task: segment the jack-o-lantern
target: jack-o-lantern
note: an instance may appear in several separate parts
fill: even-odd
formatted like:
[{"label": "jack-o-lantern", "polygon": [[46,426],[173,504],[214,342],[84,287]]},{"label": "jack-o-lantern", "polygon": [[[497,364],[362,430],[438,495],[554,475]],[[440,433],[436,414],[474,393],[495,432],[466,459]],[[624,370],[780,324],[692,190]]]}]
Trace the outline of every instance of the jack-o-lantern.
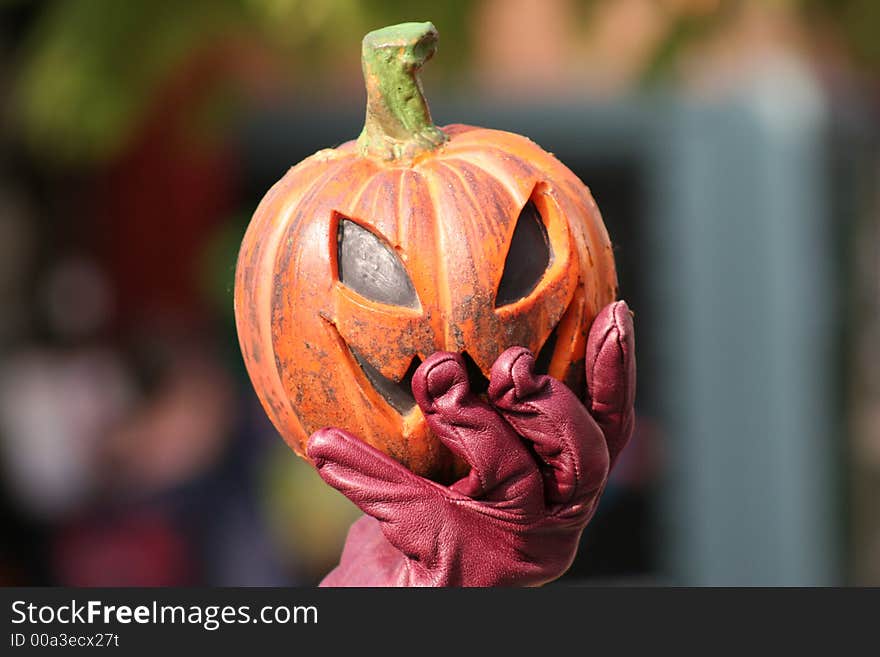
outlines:
[{"label": "jack-o-lantern", "polygon": [[346,429],[420,474],[444,482],[458,469],[453,458],[430,431],[410,391],[411,378],[419,363],[436,350],[460,352],[470,367],[474,389],[483,393],[493,363],[506,348],[521,344],[536,354],[537,366],[579,392],[583,390],[586,332],[597,311],[616,296],[616,276],[609,238],[590,191],[568,168],[527,138],[506,132],[460,125],[437,128],[432,122],[417,73],[434,53],[438,35],[432,23],[408,23],[371,32],[363,40],[363,67],[367,90],[366,125],[360,137],[337,148],[319,151],[289,170],[267,193],[252,219],[240,250],[235,285],[236,318],[242,352],[253,384],[276,429],[300,456],[312,431],[328,425]]}]

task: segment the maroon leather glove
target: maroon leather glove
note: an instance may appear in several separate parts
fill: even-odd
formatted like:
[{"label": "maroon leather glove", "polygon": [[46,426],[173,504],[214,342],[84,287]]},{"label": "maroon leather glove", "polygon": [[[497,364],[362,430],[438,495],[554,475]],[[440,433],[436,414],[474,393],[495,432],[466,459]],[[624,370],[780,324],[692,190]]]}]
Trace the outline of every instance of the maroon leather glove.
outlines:
[{"label": "maroon leather glove", "polygon": [[622,300],[604,308],[591,326],[586,353],[588,402],[586,408],[564,384],[546,375],[535,375],[533,354],[521,346],[506,350],[492,367],[487,403],[471,393],[464,363],[458,354],[439,352],[429,357],[414,374],[413,393],[435,435],[472,467],[468,475],[448,487],[424,479],[348,433],[328,427],[312,435],[307,448],[323,479],[346,495],[367,514],[351,527],[339,565],[324,580],[321,586],[469,586],[540,585],[561,576],[573,561],[582,531],[592,517],[611,467],[632,433],[634,416],[635,369],[631,313]]}]

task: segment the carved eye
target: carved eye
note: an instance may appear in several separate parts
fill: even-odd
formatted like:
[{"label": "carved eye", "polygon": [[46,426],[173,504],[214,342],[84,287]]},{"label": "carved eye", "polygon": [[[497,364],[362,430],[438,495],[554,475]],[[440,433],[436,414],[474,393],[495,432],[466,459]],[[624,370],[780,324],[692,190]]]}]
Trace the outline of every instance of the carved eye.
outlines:
[{"label": "carved eye", "polygon": [[414,287],[401,261],[391,248],[374,234],[349,219],[340,218],[337,235],[337,249],[338,279],[345,285],[364,297],[381,303],[416,308],[419,304]]},{"label": "carved eye", "polygon": [[529,201],[521,212],[516,225],[505,262],[502,278],[497,292],[495,306],[500,307],[511,303],[525,297],[534,290],[549,265],[551,253],[546,229],[539,212],[533,202]]}]

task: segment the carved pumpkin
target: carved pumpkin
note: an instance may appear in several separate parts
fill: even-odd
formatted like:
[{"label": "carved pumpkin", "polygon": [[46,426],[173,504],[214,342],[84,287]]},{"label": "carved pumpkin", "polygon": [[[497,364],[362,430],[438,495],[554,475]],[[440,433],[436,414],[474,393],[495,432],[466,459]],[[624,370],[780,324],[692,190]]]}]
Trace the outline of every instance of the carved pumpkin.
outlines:
[{"label": "carved pumpkin", "polygon": [[240,250],[235,287],[236,318],[242,352],[253,384],[275,427],[298,454],[303,455],[309,435],[320,427],[335,426],[348,430],[418,473],[444,482],[456,474],[454,458],[430,432],[409,388],[417,364],[437,350],[463,352],[477,390],[484,392],[493,361],[508,347],[522,344],[537,354],[538,366],[579,393],[583,390],[586,331],[597,312],[616,296],[616,277],[609,239],[597,208],[587,188],[570,170],[527,138],[506,132],[461,125],[434,127],[417,74],[436,49],[437,33],[432,23],[408,23],[372,32],[363,40],[363,65],[368,95],[366,125],[358,140],[316,153],[292,168],[271,188],[255,212]]}]

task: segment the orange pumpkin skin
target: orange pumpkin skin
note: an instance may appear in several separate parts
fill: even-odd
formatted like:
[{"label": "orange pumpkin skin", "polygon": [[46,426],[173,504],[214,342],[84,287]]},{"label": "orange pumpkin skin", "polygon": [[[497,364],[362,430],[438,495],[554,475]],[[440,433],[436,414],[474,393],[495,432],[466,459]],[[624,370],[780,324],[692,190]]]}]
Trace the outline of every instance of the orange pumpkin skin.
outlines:
[{"label": "orange pumpkin skin", "polygon": [[[402,415],[375,390],[351,352],[352,346],[387,378],[400,381],[416,356],[423,359],[435,351],[467,352],[487,377],[496,358],[509,346],[522,345],[537,353],[556,327],[558,335],[548,372],[582,395],[586,332],[596,313],[616,297],[616,276],[609,238],[591,193],[570,170],[527,138],[501,131],[452,124],[442,129],[449,139],[443,146],[407,162],[385,161],[359,155],[354,141],[316,153],[291,169],[265,196],[255,213],[241,246],[236,277],[235,306],[240,344],[250,377],[272,422],[289,445],[303,457],[309,434],[326,425],[346,429],[421,475],[443,481],[452,477],[455,465],[451,455],[430,432],[418,407]],[[368,300],[338,281],[336,227],[342,216],[364,226],[392,247],[406,268],[416,290],[420,309],[403,308]],[[552,254],[551,263],[535,289],[520,301],[495,308],[495,296],[518,215],[531,198],[545,223]]]},{"label": "orange pumpkin skin", "polygon": [[[349,431],[421,475],[446,483],[461,473],[463,465],[432,435],[407,386],[416,364],[435,351],[463,352],[485,381],[495,360],[507,348],[520,344],[541,355],[549,373],[583,395],[586,333],[597,312],[616,297],[616,277],[610,242],[595,202],[582,182],[559,161],[526,138],[511,133],[460,125],[434,126],[418,78],[418,70],[436,51],[437,31],[431,23],[407,23],[371,32],[364,38],[362,54],[367,94],[366,123],[359,140],[318,152],[291,169],[263,198],[244,237],[236,271],[235,312],[241,349],[251,380],[273,424],[296,453],[304,457],[309,435],[327,425]],[[508,266],[524,285],[503,287]],[[406,289],[403,296],[386,294],[403,280]],[[531,233],[514,230],[524,220]],[[540,251],[540,258],[517,269]]]}]

